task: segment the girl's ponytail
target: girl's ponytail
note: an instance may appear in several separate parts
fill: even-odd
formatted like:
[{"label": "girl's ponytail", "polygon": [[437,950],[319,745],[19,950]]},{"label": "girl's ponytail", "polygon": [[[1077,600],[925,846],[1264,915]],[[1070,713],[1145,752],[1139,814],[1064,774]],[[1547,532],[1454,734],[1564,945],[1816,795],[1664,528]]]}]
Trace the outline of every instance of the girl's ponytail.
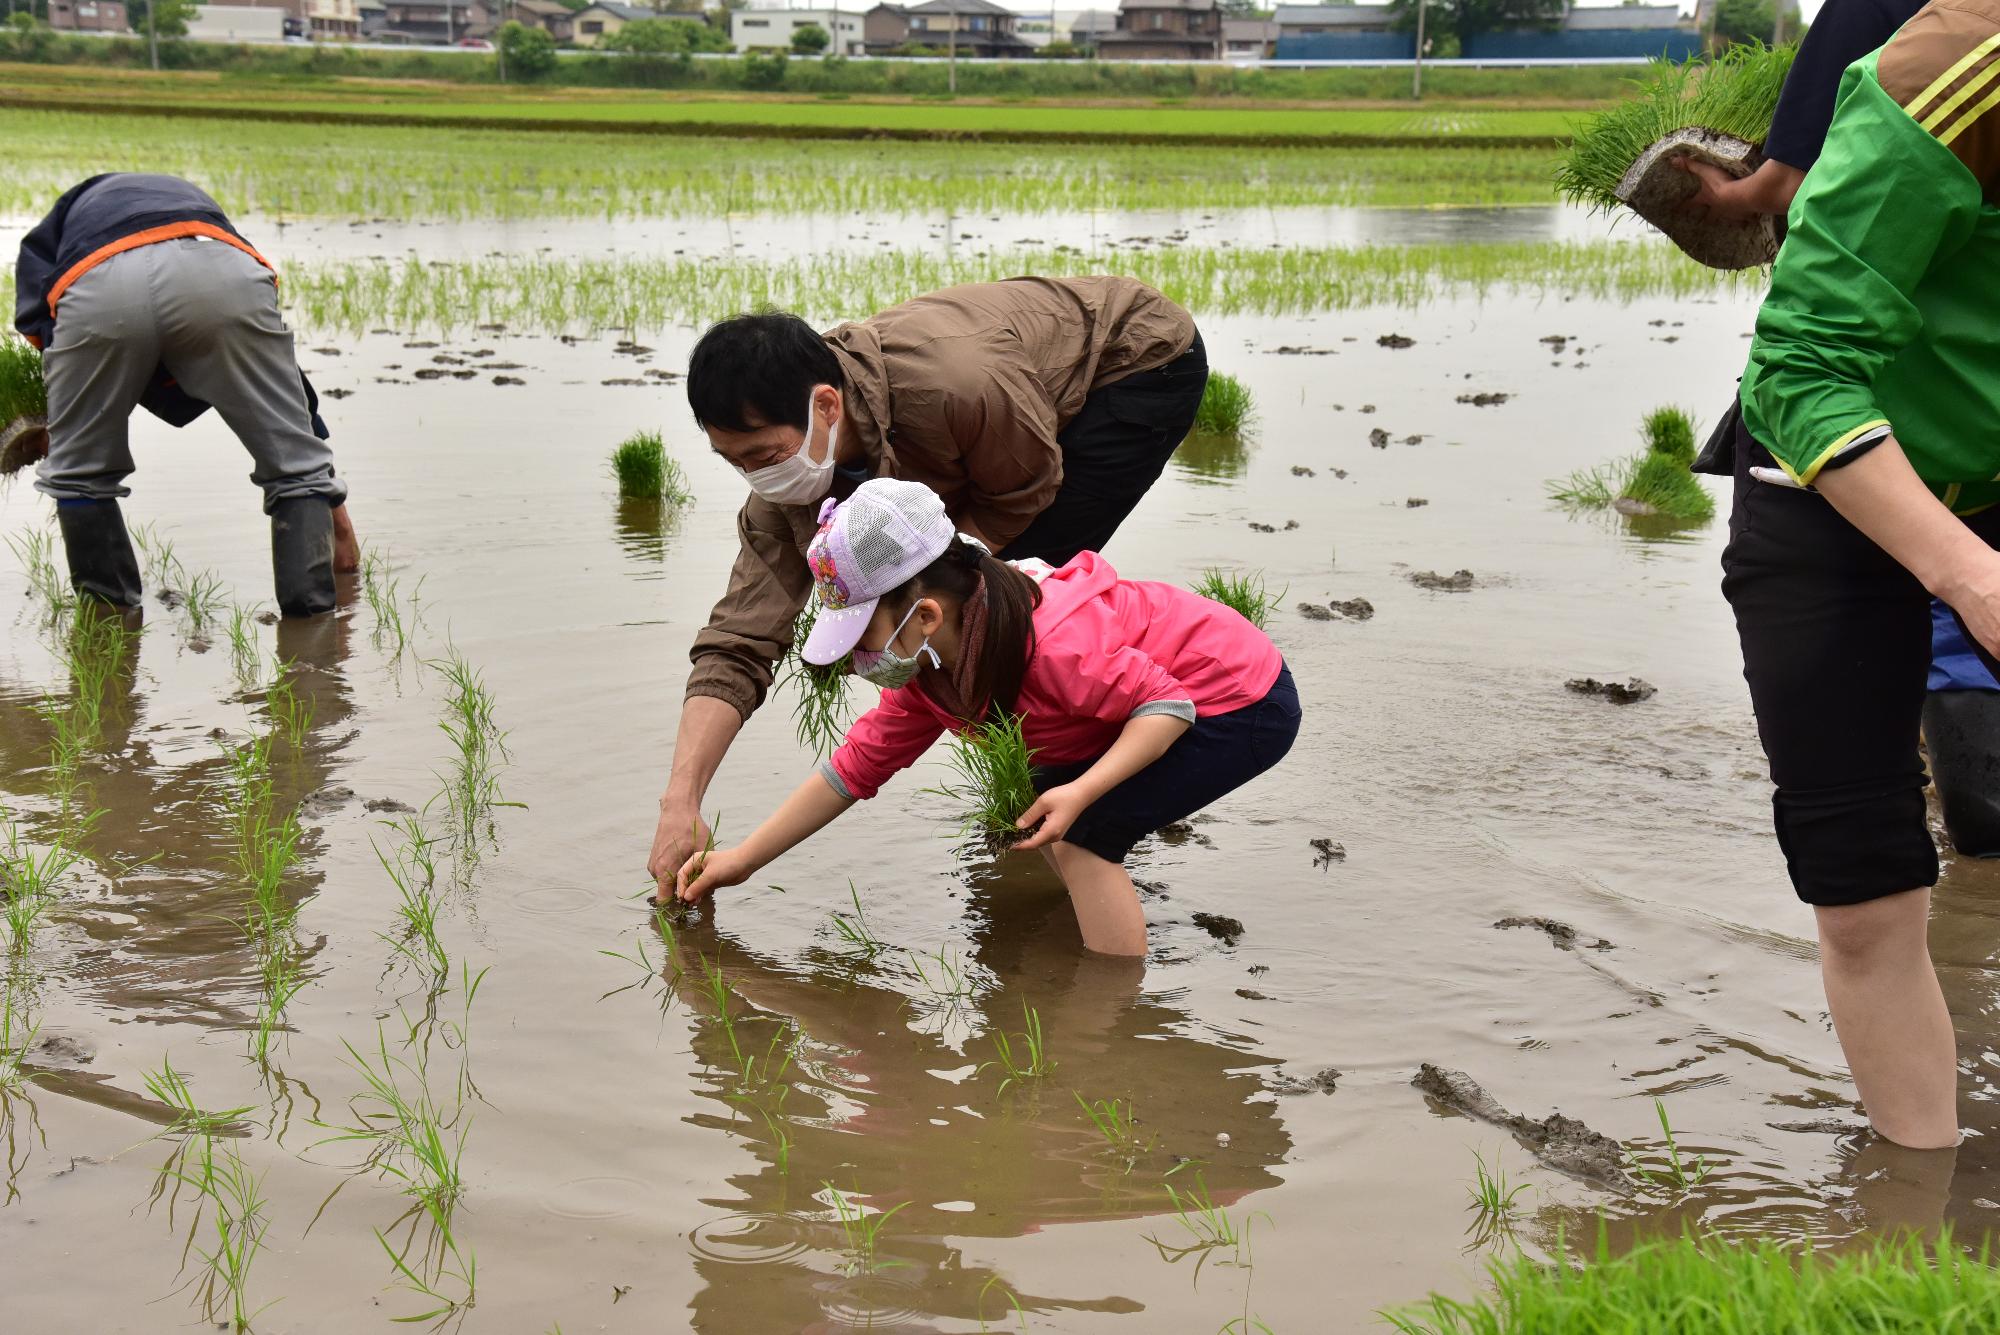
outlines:
[{"label": "girl's ponytail", "polygon": [[947,593],[964,606],[984,584],[985,605],[983,636],[970,681],[958,683],[955,692],[968,722],[981,722],[1014,712],[1035,644],[1033,615],[1043,596],[1037,583],[978,544],[956,536],[948,548],[908,584],[886,599],[899,610],[922,593]]}]

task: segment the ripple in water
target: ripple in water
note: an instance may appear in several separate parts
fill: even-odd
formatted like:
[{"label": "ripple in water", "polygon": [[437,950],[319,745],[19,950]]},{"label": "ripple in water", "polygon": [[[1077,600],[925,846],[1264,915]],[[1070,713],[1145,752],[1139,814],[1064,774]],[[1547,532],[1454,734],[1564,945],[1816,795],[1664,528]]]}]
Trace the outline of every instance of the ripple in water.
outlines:
[{"label": "ripple in water", "polygon": [[831,1323],[849,1328],[878,1330],[916,1320],[923,1315],[921,1286],[912,1281],[881,1273],[865,1273],[822,1283],[815,1288],[822,1311]]},{"label": "ripple in water", "polygon": [[696,1253],[705,1259],[735,1264],[762,1264],[784,1261],[805,1251],[809,1246],[806,1225],[789,1215],[750,1212],[730,1215],[698,1225],[690,1234],[690,1242]]},{"label": "ripple in water", "polygon": [[536,886],[513,895],[513,902],[524,912],[538,916],[561,916],[584,912],[598,905],[603,896],[578,886],[556,884]]},{"label": "ripple in water", "polygon": [[545,1202],[545,1208],[561,1217],[577,1220],[599,1220],[623,1217],[637,1213],[645,1206],[651,1193],[647,1185],[635,1179],[615,1176],[596,1176],[575,1179],[556,1188]]}]

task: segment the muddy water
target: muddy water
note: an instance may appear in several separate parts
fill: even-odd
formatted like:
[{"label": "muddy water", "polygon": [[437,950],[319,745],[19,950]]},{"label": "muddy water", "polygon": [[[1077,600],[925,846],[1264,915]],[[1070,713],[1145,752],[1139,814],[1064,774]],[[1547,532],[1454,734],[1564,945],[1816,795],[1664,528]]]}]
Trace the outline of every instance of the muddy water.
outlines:
[{"label": "muddy water", "polygon": [[[1605,1210],[1626,1230],[1681,1222],[1836,1239],[1892,1221],[1989,1218],[1995,1013],[1990,872],[1954,862],[1941,892],[1937,937],[1961,1031],[1971,1126],[1955,1179],[1848,1146],[1853,1093],[1825,1018],[1805,914],[1784,886],[1729,618],[1714,589],[1721,528],[1651,536],[1549,509],[1542,480],[1632,448],[1638,413],[1665,400],[1717,407],[1741,362],[1751,303],[1472,305],[1204,323],[1213,362],[1250,382],[1263,415],[1253,444],[1186,451],[1108,551],[1126,575],[1188,582],[1209,565],[1259,568],[1290,592],[1272,627],[1308,701],[1305,733],[1282,768],[1139,855],[1154,946],[1143,967],[1083,958],[1061,891],[1031,860],[992,859],[955,843],[933,761],[664,942],[635,902],[692,636],[724,576],[740,482],[700,450],[674,388],[600,383],[684,364],[692,330],[656,337],[652,354],[494,334],[443,351],[520,364],[513,377],[378,384],[387,366],[434,354],[384,333],[303,354],[328,402],[358,527],[422,601],[413,654],[392,660],[356,591],[330,625],[260,629],[263,650],[297,659],[316,712],[304,746],[277,748],[280,797],[346,789],[309,818],[297,895],[309,978],[267,1072],[245,1056],[258,978],[239,931],[216,741],[269,728],[261,694],[236,686],[226,646],[156,601],[84,777],[103,815],[85,843],[92,862],[34,942],[42,1079],[8,1105],[7,1328],[153,1332],[198,1318],[177,1277],[189,1215],[147,1205],[166,1147],[143,1078],[169,1056],[207,1107],[253,1106],[237,1146],[262,1179],[270,1228],[248,1283],[261,1332],[371,1330],[432,1305],[397,1287],[375,1231],[395,1229],[406,1203],[333,1136],[362,1082],[343,1043],[423,1062],[440,1094],[469,1076],[460,1236],[479,1261],[472,1331],[978,1330],[981,1325],[1054,1331],[1208,1331],[1251,1315],[1278,1332],[1371,1329],[1376,1308],[1480,1282],[1465,1193],[1477,1152],[1529,1185],[1520,1236],[1533,1247]],[[488,972],[466,1019],[460,987],[434,998],[391,951],[395,895],[370,845],[388,835],[367,802],[426,804],[446,767],[442,682],[420,663],[450,643],[484,671],[509,748],[493,842],[447,894],[443,935],[455,961]],[[246,601],[269,599],[264,528],[238,447],[213,420],[176,433],[138,418],[132,515]],[[1468,1072],[1515,1113],[1565,1112],[1650,1156],[1664,1097],[1682,1146],[1715,1166],[1690,1194],[1606,1192],[1545,1170],[1501,1131],[1434,1107],[1408,1083],[1423,1061]],[[0,784],[30,830],[47,828],[41,693],[66,687],[21,578],[0,579]],[[749,827],[808,766],[777,707],[746,730],[709,797],[728,837]],[[619,505],[601,462],[612,443],[637,427],[664,427],[697,497],[671,518]],[[1002,1094],[990,1034],[1020,1028],[1024,1003],[1039,1011],[1054,1074]],[[1250,1243],[1200,1252],[1164,1193],[1196,1175]],[[1128,1167],[1086,1124],[1074,1097],[1130,1099],[1146,1141]],[[870,1270],[848,1253],[835,1200],[894,1214]],[[857,960],[830,926],[852,882],[889,953]],[[1578,675],[1647,678],[1658,696],[1623,709],[1563,690]],[[1363,597],[1378,610],[1368,622],[1306,620],[1291,605]],[[46,503],[22,486],[0,498],[7,533],[46,522]],[[1577,948],[1492,923],[1518,914],[1574,924]],[[1426,592],[1408,575],[1465,568],[1470,591]],[[1234,946],[1194,925],[1196,912],[1241,920]],[[1317,866],[1313,839],[1337,840],[1345,858]],[[1289,1092],[1332,1067],[1333,1091]]]}]

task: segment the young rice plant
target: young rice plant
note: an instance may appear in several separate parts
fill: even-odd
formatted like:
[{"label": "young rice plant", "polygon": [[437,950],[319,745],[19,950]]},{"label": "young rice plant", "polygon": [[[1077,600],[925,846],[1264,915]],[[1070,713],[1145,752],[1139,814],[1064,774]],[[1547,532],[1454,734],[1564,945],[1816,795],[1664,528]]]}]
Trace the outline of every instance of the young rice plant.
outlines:
[{"label": "young rice plant", "polygon": [[1269,615],[1284,599],[1289,589],[1282,589],[1274,594],[1269,591],[1261,571],[1237,573],[1208,568],[1192,590],[1203,597],[1234,609],[1259,629],[1266,629]]},{"label": "young rice plant", "polygon": [[1021,717],[1009,716],[969,727],[954,736],[947,759],[957,776],[957,781],[928,791],[958,801],[967,807],[960,832],[983,831],[991,841],[1007,846],[1023,836],[1015,824],[1036,798],[1032,752],[1025,742]]},{"label": "young rice plant", "polygon": [[667,454],[661,434],[651,431],[636,432],[615,448],[611,456],[611,465],[621,496],[630,499],[662,500],[669,504],[680,505],[691,499],[682,465]]},{"label": "young rice plant", "polygon": [[1255,413],[1251,392],[1239,379],[1226,373],[1210,372],[1196,413],[1193,430],[1197,434],[1213,436],[1239,436],[1254,421]]}]

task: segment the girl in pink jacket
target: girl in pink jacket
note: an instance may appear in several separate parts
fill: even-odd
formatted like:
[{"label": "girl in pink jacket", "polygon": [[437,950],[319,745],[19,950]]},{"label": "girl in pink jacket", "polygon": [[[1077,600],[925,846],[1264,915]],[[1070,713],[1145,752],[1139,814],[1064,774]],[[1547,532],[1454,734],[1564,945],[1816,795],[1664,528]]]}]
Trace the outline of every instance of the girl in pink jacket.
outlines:
[{"label": "girl in pink jacket", "polygon": [[1043,850],[1070,891],[1086,948],[1107,954],[1142,955],[1146,949],[1145,917],[1123,861],[1140,838],[1199,810],[1277,763],[1293,745],[1302,715],[1292,677],[1272,641],[1234,610],[1175,586],[1119,579],[1103,557],[1086,551],[1058,570],[1039,562],[1006,563],[955,532],[938,497],[922,484],[877,478],[828,511],[808,554],[820,606],[802,656],[811,664],[832,664],[852,653],[854,673],[884,688],[880,703],[857,720],[833,755],[739,846],[691,857],[677,875],[676,896],[691,903],[718,887],[740,884],[918,759],[945,731],[1016,714],[1035,762],[1038,798],[1017,823],[1030,833],[1016,848]]}]

